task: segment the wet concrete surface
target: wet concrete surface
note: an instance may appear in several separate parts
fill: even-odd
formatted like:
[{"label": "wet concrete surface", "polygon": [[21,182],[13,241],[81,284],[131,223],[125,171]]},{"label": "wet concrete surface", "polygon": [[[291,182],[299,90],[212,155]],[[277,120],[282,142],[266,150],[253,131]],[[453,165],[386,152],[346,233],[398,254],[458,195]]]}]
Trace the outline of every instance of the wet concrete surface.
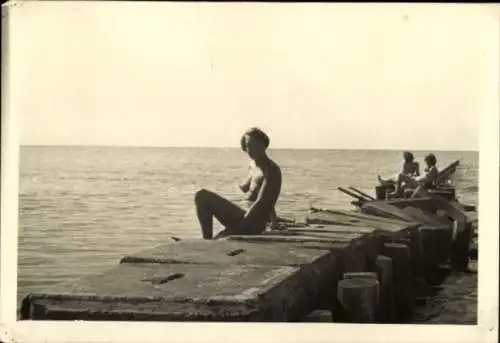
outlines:
[{"label": "wet concrete surface", "polygon": [[120,263],[161,263],[165,264],[169,263],[174,264],[222,264],[270,265],[293,266],[298,266],[313,263],[326,255],[331,254],[328,250],[319,250],[306,249],[296,246],[273,245],[222,240],[215,241],[199,240],[185,240],[179,242],[157,246],[155,248],[135,253],[124,257]]}]

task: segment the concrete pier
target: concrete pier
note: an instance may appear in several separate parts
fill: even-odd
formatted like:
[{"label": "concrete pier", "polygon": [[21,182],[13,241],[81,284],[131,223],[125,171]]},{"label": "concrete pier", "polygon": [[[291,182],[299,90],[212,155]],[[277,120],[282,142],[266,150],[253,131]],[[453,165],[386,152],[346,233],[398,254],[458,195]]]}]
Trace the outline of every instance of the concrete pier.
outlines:
[{"label": "concrete pier", "polygon": [[[411,316],[414,305],[414,280],[425,275],[428,269],[450,261],[456,265],[462,265],[469,255],[466,246],[471,229],[461,214],[459,204],[443,205],[441,200],[435,202],[430,198],[383,201],[377,200],[365,203],[360,212],[335,210],[312,210],[303,224],[291,223],[285,230],[264,232],[258,235],[237,235],[209,241],[176,239],[155,247],[123,256],[113,269],[66,284],[57,285],[37,294],[30,294],[24,298],[21,311],[21,320],[126,320],[149,321],[248,321],[252,322],[289,321],[300,321],[319,310],[331,313],[330,321],[382,322],[387,323],[404,321]],[[460,228],[453,231],[453,218],[456,222],[460,220]]]},{"label": "concrete pier", "polygon": [[308,294],[312,291],[300,283],[303,277],[298,267],[270,266],[231,265],[146,264],[123,264],[118,267],[103,274],[81,279],[77,284],[68,284],[54,289],[54,293],[34,294],[24,299],[22,316],[34,319],[57,320],[153,320],[184,321],[188,320],[233,321],[283,321],[298,320],[307,309]]}]

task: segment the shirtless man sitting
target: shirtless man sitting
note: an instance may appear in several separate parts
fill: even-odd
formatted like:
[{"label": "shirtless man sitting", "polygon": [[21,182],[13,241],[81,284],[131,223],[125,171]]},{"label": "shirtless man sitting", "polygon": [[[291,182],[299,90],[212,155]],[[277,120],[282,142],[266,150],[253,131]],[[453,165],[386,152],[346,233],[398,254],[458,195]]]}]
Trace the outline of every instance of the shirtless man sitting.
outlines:
[{"label": "shirtless man sitting", "polygon": [[434,154],[428,154],[424,160],[427,166],[428,167],[424,170],[424,174],[416,177],[410,176],[406,174],[402,173],[398,176],[396,185],[396,189],[394,194],[400,194],[402,186],[410,188],[416,188],[420,186],[424,187],[428,187],[432,185],[436,180],[438,176],[438,170],[436,166],[437,160]]},{"label": "shirtless man sitting", "polygon": [[396,177],[386,180],[382,179],[380,175],[378,175],[378,179],[381,185],[388,187],[389,186],[395,186],[400,174],[404,174],[412,177],[416,177],[420,176],[419,163],[415,161],[413,153],[404,150],[403,155],[404,160],[401,172]]},{"label": "shirtless man sitting", "polygon": [[[279,166],[267,156],[266,150],[271,140],[264,132],[257,128],[251,128],[245,132],[241,140],[241,147],[255,163],[255,175],[259,175],[253,182],[260,185],[257,191],[248,196],[253,200],[250,207],[246,211],[237,205],[213,192],[203,189],[199,190],[195,196],[196,211],[202,230],[203,239],[213,239],[213,216],[226,228],[215,237],[217,238],[234,234],[258,234],[264,231],[267,223],[272,214],[281,190],[282,175]],[[249,185],[249,191],[251,186],[252,180]]]}]

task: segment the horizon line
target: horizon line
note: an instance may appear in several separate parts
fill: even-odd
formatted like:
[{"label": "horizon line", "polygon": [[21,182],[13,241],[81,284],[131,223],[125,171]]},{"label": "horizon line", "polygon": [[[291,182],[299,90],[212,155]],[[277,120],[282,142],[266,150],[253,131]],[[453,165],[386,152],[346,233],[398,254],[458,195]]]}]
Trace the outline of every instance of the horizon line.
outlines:
[{"label": "horizon line", "polygon": [[[87,148],[154,148],[159,149],[163,148],[184,149],[235,149],[239,150],[240,148],[236,146],[156,146],[138,145],[134,146],[124,145],[91,145],[69,144],[19,144],[20,147],[64,147]],[[420,149],[408,148],[357,148],[332,148],[328,147],[324,148],[304,148],[300,147],[296,148],[288,147],[277,147],[275,148],[269,148],[269,150],[334,150],[345,150],[360,151],[364,150],[375,151],[426,151],[453,152],[481,152],[477,149],[446,149],[442,148],[436,149],[426,149],[418,148]]]}]

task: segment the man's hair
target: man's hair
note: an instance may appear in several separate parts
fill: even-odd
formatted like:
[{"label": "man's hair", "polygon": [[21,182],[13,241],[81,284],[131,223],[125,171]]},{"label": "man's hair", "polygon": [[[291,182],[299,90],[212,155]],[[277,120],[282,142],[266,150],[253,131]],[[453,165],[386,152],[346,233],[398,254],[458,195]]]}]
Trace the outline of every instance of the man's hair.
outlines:
[{"label": "man's hair", "polygon": [[408,151],[404,151],[403,153],[404,157],[405,160],[409,162],[414,161],[414,157],[413,153],[412,153]]},{"label": "man's hair", "polygon": [[242,135],[240,142],[242,151],[246,151],[245,136],[253,137],[259,140],[263,143],[265,148],[267,149],[270,143],[270,140],[267,134],[265,133],[260,129],[256,127],[253,127],[249,129]]},{"label": "man's hair", "polygon": [[434,154],[431,153],[426,156],[424,160],[427,162],[429,162],[429,164],[434,165],[437,163],[437,159]]}]

